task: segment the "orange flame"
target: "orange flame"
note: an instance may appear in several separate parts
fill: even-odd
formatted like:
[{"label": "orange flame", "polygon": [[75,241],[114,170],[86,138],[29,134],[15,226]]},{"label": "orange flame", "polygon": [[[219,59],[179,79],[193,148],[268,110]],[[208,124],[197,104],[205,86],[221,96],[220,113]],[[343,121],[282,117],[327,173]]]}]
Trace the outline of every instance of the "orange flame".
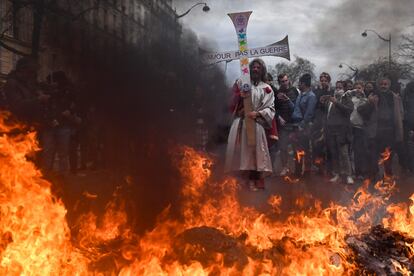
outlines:
[{"label": "orange flame", "polygon": [[280,214],[281,212],[281,206],[280,208],[282,201],[282,197],[279,195],[272,195],[268,200],[268,204],[272,206],[273,210],[276,214]]},{"label": "orange flame", "polygon": [[[176,151],[175,159],[183,180],[181,192],[182,199],[180,214],[182,219],[174,219],[170,214],[170,206],[159,215],[156,227],[139,237],[129,226],[124,202],[117,188],[112,199],[107,205],[103,216],[99,217],[91,212],[81,215],[72,229],[73,237],[65,219],[66,209],[61,201],[53,197],[50,190],[51,184],[43,179],[41,174],[25,157],[37,147],[34,132],[13,134],[9,131],[19,127],[7,125],[6,115],[0,114],[0,129],[4,134],[0,138],[0,187],[2,192],[0,198],[0,274],[79,275],[214,275],[333,275],[356,274],[356,269],[345,241],[346,236],[367,231],[376,221],[380,208],[388,204],[389,195],[395,188],[395,183],[382,183],[375,185],[375,193],[370,193],[368,181],[361,186],[347,206],[331,203],[324,209],[320,201],[306,194],[295,201],[296,211],[281,219],[283,197],[273,194],[268,201],[272,211],[266,213],[241,205],[238,199],[239,186],[235,178],[227,178],[222,181],[212,181],[211,176],[212,158],[187,147],[183,147]],[[390,204],[387,209],[389,215],[381,220],[385,226],[414,236],[414,195],[411,195],[412,204]],[[210,248],[198,244],[180,243],[181,234],[196,227],[211,227],[229,239],[218,244],[215,237],[204,237],[215,245]],[[179,255],[179,251],[188,256],[203,256],[207,250],[212,252],[210,258],[183,260]],[[238,250],[245,254],[244,262],[225,255]],[[85,200],[94,200],[99,196],[85,192]],[[395,265],[403,274],[405,268]],[[409,245],[412,251],[414,253],[414,245]]]},{"label": "orange flame", "polygon": [[0,161],[1,165],[0,174],[0,187],[1,191],[0,204],[1,219],[0,228],[2,239],[1,252],[0,274],[5,275],[37,274],[42,275],[72,275],[78,273],[87,273],[87,260],[72,245],[70,241],[70,232],[65,219],[66,210],[62,202],[54,197],[51,192],[50,183],[41,178],[41,174],[32,163],[27,160],[27,156],[38,149],[35,132],[24,132],[21,125],[15,124],[10,125],[9,113],[0,113],[0,130],[2,134],[0,138]]},{"label": "orange flame", "polygon": [[296,153],[296,158],[299,163],[300,163],[302,159],[305,155],[305,151],[301,150],[297,150]]},{"label": "orange flame", "polygon": [[284,181],[292,184],[298,183],[300,180],[299,178],[292,178],[289,176],[285,176],[284,179]]},{"label": "orange flame", "polygon": [[[389,217],[383,219],[384,226],[400,232],[406,233],[410,236],[414,237],[414,194],[412,194],[410,198],[411,202],[409,206],[405,203],[392,204],[387,207],[387,210],[389,214]],[[412,254],[414,256],[414,243],[411,248],[413,249]]]},{"label": "orange flame", "polygon": [[379,166],[380,165],[384,164],[384,162],[390,159],[392,152],[389,147],[386,147],[384,152],[382,154],[381,152],[381,157],[379,161],[378,162]]},{"label": "orange flame", "polygon": [[323,158],[317,158],[314,160],[314,164],[317,165],[321,165],[323,162]]}]

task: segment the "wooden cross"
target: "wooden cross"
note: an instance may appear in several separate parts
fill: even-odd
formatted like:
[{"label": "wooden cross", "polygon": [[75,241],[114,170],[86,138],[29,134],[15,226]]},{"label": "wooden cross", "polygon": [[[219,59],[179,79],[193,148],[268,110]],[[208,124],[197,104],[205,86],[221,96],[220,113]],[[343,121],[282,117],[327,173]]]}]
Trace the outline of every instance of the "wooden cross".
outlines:
[{"label": "wooden cross", "polygon": [[[246,33],[248,21],[252,11],[247,12],[235,13],[229,13],[228,15],[231,19],[235,27],[238,40],[239,51],[244,52],[248,50],[247,37]],[[244,120],[246,124],[247,135],[247,139],[248,145],[252,146],[256,145],[256,139],[255,122],[253,119],[246,116],[249,113],[253,111],[253,107],[251,94],[248,96],[243,98],[244,112],[245,116]],[[249,60],[247,56],[242,56],[240,59],[241,81],[241,90],[244,92],[250,92],[251,88],[250,74],[249,65]]]}]

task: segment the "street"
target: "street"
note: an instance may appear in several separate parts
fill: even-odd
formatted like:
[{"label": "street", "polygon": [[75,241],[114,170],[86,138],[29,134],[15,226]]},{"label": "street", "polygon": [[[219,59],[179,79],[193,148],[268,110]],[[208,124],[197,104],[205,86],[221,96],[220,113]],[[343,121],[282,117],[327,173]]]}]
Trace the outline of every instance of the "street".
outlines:
[{"label": "street", "polygon": [[[80,176],[70,175],[61,180],[56,181],[63,184],[60,194],[68,210],[68,218],[69,224],[74,223],[79,214],[88,211],[92,211],[97,214],[101,214],[117,189],[122,191],[125,201],[132,201],[126,204],[132,208],[139,212],[132,211],[136,217],[129,219],[140,222],[136,226],[138,231],[143,231],[154,224],[157,215],[170,203],[174,206],[175,202],[168,202],[179,195],[165,195],[166,191],[160,188],[151,187],[149,183],[138,183],[133,180],[129,181],[127,177],[122,178],[104,170],[86,172]],[[314,174],[305,179],[300,179],[272,176],[266,178],[265,183],[266,189],[255,192],[250,191],[242,181],[238,179],[239,187],[239,200],[242,206],[252,207],[263,213],[268,213],[271,207],[267,202],[271,196],[278,195],[282,198],[280,219],[282,219],[292,213],[298,211],[298,199],[300,199],[303,210],[314,206],[315,200],[320,200],[322,209],[328,207],[331,202],[344,206],[348,206],[358,189],[363,185],[363,181],[357,181],[352,186],[341,183],[329,183],[329,178]],[[396,188],[389,202],[409,202],[409,198],[414,192],[414,176],[396,176]],[[215,167],[216,173],[213,177],[213,182],[222,180],[221,168]],[[375,187],[370,183],[368,191],[375,193]]]}]

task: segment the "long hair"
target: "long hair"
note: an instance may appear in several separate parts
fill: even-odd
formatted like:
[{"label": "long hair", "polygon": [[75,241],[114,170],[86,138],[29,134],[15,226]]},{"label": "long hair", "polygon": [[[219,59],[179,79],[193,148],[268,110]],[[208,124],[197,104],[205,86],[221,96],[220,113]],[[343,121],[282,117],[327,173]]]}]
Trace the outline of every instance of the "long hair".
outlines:
[{"label": "long hair", "polygon": [[329,83],[331,82],[331,78],[330,74],[326,72],[323,72],[321,73],[319,78],[321,79],[322,78],[326,78]]},{"label": "long hair", "polygon": [[259,58],[256,58],[252,60],[249,65],[250,73],[252,70],[254,62],[255,63],[261,64],[260,65],[262,69],[261,72],[260,80],[263,82],[266,82],[266,78],[267,72],[266,66],[263,60]]}]

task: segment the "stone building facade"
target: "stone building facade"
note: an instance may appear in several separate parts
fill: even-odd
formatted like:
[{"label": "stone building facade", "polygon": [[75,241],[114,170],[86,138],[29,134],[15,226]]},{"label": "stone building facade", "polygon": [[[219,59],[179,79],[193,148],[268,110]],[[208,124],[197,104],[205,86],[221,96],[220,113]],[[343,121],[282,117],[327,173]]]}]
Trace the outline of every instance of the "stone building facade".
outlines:
[{"label": "stone building facade", "polygon": [[[146,58],[151,58],[157,46],[167,44],[176,47],[179,43],[181,27],[177,21],[175,10],[173,9],[171,0],[61,0],[55,1],[43,0],[32,3],[43,3],[44,12],[42,20],[40,36],[39,61],[40,66],[39,79],[44,79],[51,71],[64,70],[74,79],[78,79],[81,75],[86,74],[98,66],[95,61],[108,65],[115,64],[120,55],[129,55],[140,54]],[[4,81],[6,76],[13,68],[20,55],[6,49],[10,46],[22,54],[30,54],[32,49],[33,15],[36,8],[34,5],[19,6],[20,1],[0,0],[0,46],[5,46],[0,48],[0,81]]]}]

